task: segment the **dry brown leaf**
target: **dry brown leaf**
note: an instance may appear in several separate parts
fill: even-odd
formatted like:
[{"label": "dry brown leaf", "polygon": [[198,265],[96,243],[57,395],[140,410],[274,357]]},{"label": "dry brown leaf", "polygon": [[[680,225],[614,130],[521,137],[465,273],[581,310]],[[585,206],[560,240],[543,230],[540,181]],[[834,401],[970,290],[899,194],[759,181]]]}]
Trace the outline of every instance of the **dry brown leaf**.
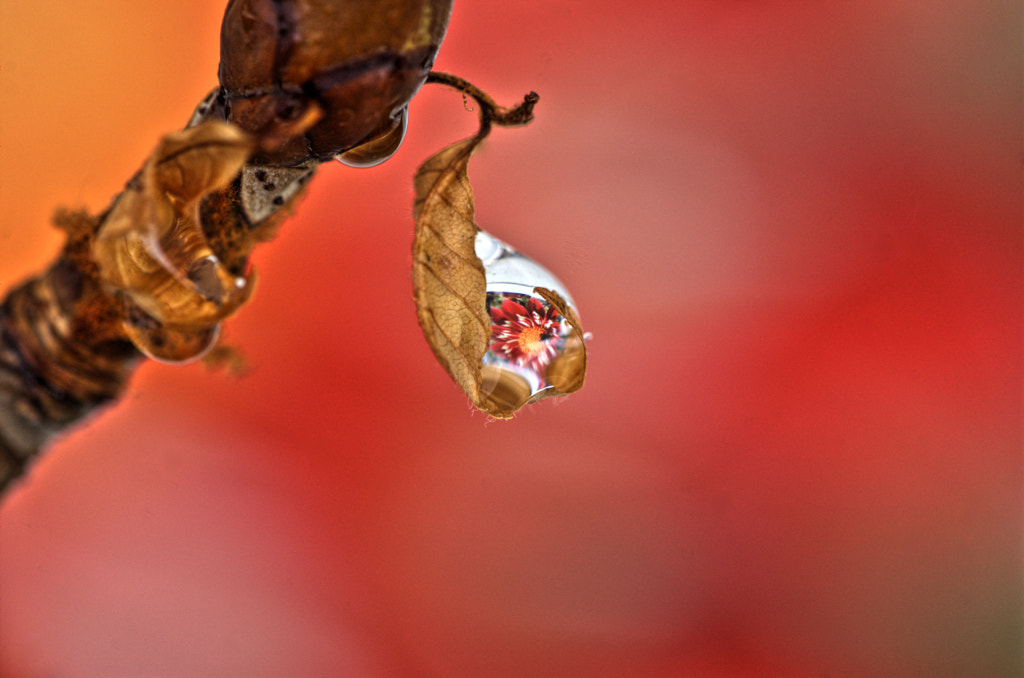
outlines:
[{"label": "dry brown leaf", "polygon": [[484,269],[475,252],[474,199],[468,176],[468,162],[479,141],[477,136],[450,146],[428,159],[418,170],[414,180],[415,193],[414,214],[416,229],[413,251],[413,280],[419,321],[428,342],[441,363],[474,403],[480,406],[480,363],[487,350],[491,328],[486,306],[486,283]]},{"label": "dry brown leaf", "polygon": [[[582,388],[586,370],[586,348],[576,313],[559,293],[542,287],[533,288],[532,301],[525,302],[533,311],[516,305],[515,299],[525,300],[529,297],[519,294],[488,294],[488,271],[475,252],[479,228],[475,225],[473,192],[468,177],[468,163],[482,135],[452,145],[424,162],[415,176],[415,224],[413,277],[418,316],[424,335],[440,362],[479,409],[496,418],[509,418],[524,405],[555,395],[564,395]],[[502,323],[515,316],[518,338],[506,334],[492,346],[493,323],[488,296],[495,297],[495,312]],[[511,304],[513,316],[504,316],[496,309],[504,301]],[[499,347],[514,353],[519,362],[514,367]],[[547,332],[562,326],[562,341]],[[509,290],[507,284],[524,281],[499,280],[499,289]],[[505,249],[507,254],[525,260],[520,253]],[[550,363],[540,357],[549,350]],[[508,333],[508,324],[499,329]],[[544,271],[545,278],[555,279]]]}]

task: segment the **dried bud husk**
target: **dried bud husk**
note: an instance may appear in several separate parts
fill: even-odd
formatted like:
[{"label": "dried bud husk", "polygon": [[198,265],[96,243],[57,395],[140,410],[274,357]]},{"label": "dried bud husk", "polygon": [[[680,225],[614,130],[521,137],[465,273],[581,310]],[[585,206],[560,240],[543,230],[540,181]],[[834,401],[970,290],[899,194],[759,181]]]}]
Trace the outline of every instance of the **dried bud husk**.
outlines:
[{"label": "dried bud husk", "polygon": [[121,292],[126,303],[125,328],[140,350],[157,359],[177,362],[199,357],[216,339],[219,322],[234,312],[252,293],[252,277],[235,276],[222,265],[210,246],[200,224],[199,207],[202,197],[227,185],[237,176],[254,147],[250,137],[231,125],[211,121],[165,137],[137,176],[107,214],[93,244],[93,254],[105,283]]},{"label": "dried bud husk", "polygon": [[474,196],[468,176],[468,162],[485,133],[454,144],[427,160],[415,175],[414,217],[416,221],[413,270],[414,294],[421,327],[438,360],[479,409],[496,418],[509,418],[525,404],[555,395],[564,395],[582,388],[586,370],[586,347],[577,315],[568,300],[552,287],[563,288],[556,278],[533,261],[480,230],[474,222]]}]

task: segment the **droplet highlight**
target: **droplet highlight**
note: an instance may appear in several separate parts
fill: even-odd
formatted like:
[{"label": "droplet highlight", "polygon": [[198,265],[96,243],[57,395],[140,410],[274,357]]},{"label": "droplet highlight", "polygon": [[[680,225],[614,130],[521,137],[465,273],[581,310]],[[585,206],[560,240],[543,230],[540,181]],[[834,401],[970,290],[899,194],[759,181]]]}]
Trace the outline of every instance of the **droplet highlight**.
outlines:
[{"label": "droplet highlight", "polygon": [[386,127],[381,133],[370,140],[335,156],[336,160],[347,166],[357,168],[367,168],[375,166],[387,160],[395,154],[404,140],[408,125],[408,107],[403,107],[398,113],[390,118]]}]

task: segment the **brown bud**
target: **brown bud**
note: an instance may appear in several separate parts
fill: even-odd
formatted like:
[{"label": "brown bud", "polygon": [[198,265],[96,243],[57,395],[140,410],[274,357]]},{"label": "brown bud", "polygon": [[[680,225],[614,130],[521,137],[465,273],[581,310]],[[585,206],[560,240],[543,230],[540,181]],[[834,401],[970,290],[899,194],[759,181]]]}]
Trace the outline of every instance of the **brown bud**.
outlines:
[{"label": "brown bud", "polygon": [[399,113],[424,82],[446,31],[452,0],[348,0],[333,2],[306,0],[230,0],[222,25],[220,76],[225,117],[258,139],[306,114],[310,107],[318,107],[324,114],[305,134],[273,150],[263,149],[254,161],[289,166],[313,158],[323,161],[385,133],[400,121]]}]

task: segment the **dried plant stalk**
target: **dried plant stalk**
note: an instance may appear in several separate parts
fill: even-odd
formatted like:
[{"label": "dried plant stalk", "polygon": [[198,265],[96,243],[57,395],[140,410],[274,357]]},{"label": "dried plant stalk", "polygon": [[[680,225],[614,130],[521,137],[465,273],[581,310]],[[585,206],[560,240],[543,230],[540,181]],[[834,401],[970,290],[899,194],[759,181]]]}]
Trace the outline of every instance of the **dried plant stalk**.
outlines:
[{"label": "dried plant stalk", "polygon": [[[301,194],[316,165],[284,172],[291,179],[269,187],[265,177],[274,170],[246,162],[255,144],[235,127],[209,119],[210,114],[193,116],[192,127],[164,139],[145,166],[105,212],[94,218],[82,212],[60,212],[55,223],[67,233],[67,242],[54,264],[44,273],[11,291],[0,306],[0,489],[23,472],[26,464],[57,434],[120,395],[136,365],[146,356],[170,362],[185,362],[202,356],[217,340],[220,322],[248,299],[248,257],[255,244],[270,237]],[[269,210],[255,195],[272,194]]]},{"label": "dried plant stalk", "polygon": [[28,460],[40,451],[54,435],[119,395],[141,355],[123,332],[120,301],[103,286],[96,264],[90,257],[92,238],[101,220],[82,213],[60,213],[56,224],[67,231],[68,241],[56,262],[44,273],[11,291],[0,306],[0,488],[22,473]]}]

